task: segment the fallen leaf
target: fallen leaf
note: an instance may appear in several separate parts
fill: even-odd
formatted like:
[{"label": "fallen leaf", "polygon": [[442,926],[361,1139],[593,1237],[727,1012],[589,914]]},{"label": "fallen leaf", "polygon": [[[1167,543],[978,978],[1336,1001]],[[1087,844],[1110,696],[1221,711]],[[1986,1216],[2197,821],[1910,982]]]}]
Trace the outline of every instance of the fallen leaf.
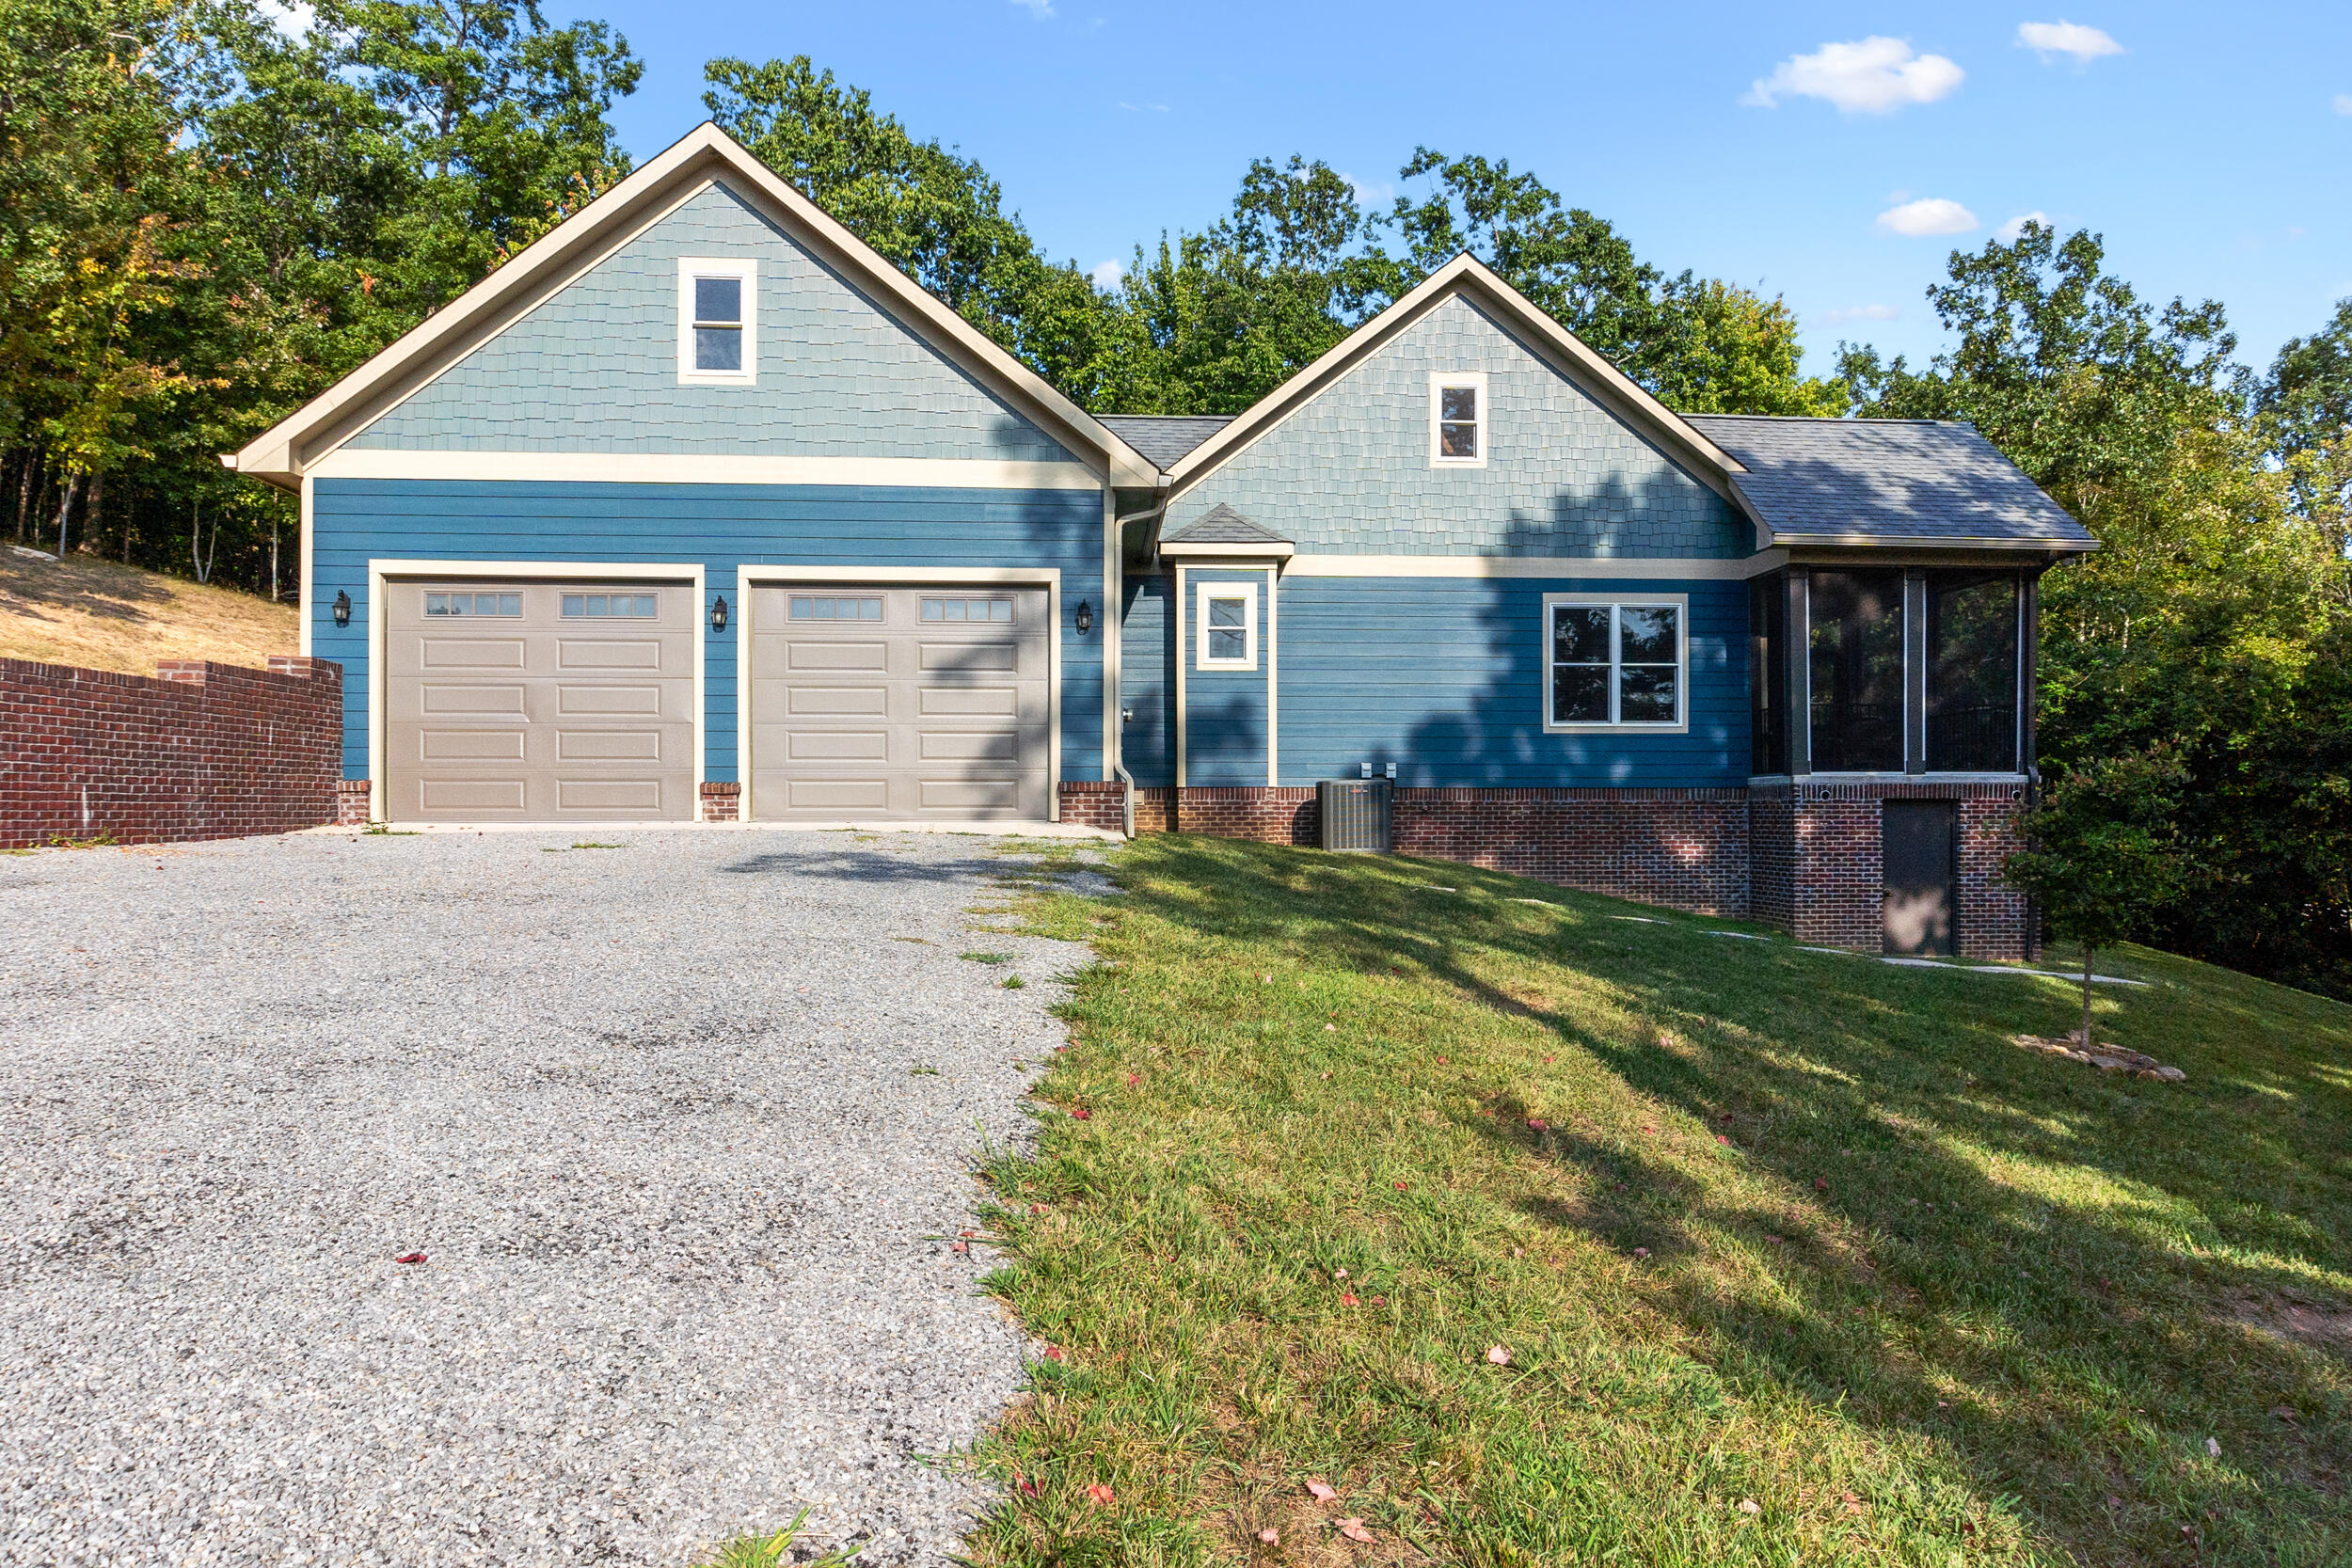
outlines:
[{"label": "fallen leaf", "polygon": [[2275,1417],[2291,1423],[2297,1421],[2298,1418],[2297,1412],[2291,1406],[2282,1404],[2272,1407],[2272,1413]]},{"label": "fallen leaf", "polygon": [[1040,1495],[1041,1489],[1038,1481],[1016,1471],[1015,1475],[1016,1488],[1023,1495],[1034,1497]]},{"label": "fallen leaf", "polygon": [[1359,1516],[1337,1520],[1337,1527],[1341,1534],[1351,1541],[1366,1544],[1373,1543],[1375,1539],[1370,1530],[1365,1528],[1362,1520]]},{"label": "fallen leaf", "polygon": [[1278,1528],[1269,1527],[1257,1532],[1256,1539],[1263,1544],[1269,1545],[1279,1544],[1279,1537]]},{"label": "fallen leaf", "polygon": [[1633,1251],[1633,1257],[1637,1259],[1647,1259],[1650,1255],[1649,1248],[1637,1246]]},{"label": "fallen leaf", "polygon": [[1486,1361],[1495,1365],[1508,1365],[1511,1359],[1510,1352],[1502,1344],[1496,1344],[1489,1347],[1485,1354]]},{"label": "fallen leaf", "polygon": [[951,1243],[951,1252],[957,1254],[968,1254],[969,1248],[968,1243],[961,1239]]},{"label": "fallen leaf", "polygon": [[1817,1192],[1825,1193],[1829,1192],[1829,1184],[1825,1178],[1816,1177],[1813,1185]]},{"label": "fallen leaf", "polygon": [[1401,1192],[1409,1190],[1407,1182],[1400,1180],[1393,1183],[1394,1189]]},{"label": "fallen leaf", "polygon": [[1731,1140],[1724,1134],[1719,1133],[1715,1135],[1715,1139],[1719,1144],[1728,1146]]},{"label": "fallen leaf", "polygon": [[1528,1128],[1538,1132],[1549,1131],[1549,1123],[1545,1118],[1532,1117],[1525,1122]]},{"label": "fallen leaf", "polygon": [[1326,1032],[1336,1032],[1336,1024],[1326,1023],[1325,1028]]},{"label": "fallen leaf", "polygon": [[1338,1497],[1338,1491],[1320,1480],[1310,1480],[1306,1484],[1308,1492],[1317,1500],[1324,1502],[1335,1501]]},{"label": "fallen leaf", "polygon": [[2106,1499],[2106,1507],[2111,1511],[2121,1511],[2124,1505],[2120,1496],[2110,1495]]},{"label": "fallen leaf", "polygon": [[1543,1064],[1548,1065],[1552,1064],[1556,1057],[1550,1055],[1547,1055],[1542,1058]]},{"label": "fallen leaf", "polygon": [[2217,1439],[2209,1436],[2206,1440],[2205,1447],[2209,1457],[2218,1459],[2221,1455],[2221,1449]]},{"label": "fallen leaf", "polygon": [[1744,1514],[1752,1516],[1760,1514],[1761,1511],[1760,1505],[1753,1499],[1743,1498],[1737,1505],[1738,1511]]},{"label": "fallen leaf", "polygon": [[1777,1235],[1767,1234],[1764,1239],[1769,1243],[1774,1244],[1784,1244],[1784,1238]]},{"label": "fallen leaf", "polygon": [[1139,1074],[1132,1072],[1127,1075],[1126,1083],[1130,1086],[1134,1086],[1139,1084]]},{"label": "fallen leaf", "polygon": [[1059,1363],[1067,1358],[1065,1353],[1060,1347],[1049,1345],[1044,1352],[1046,1358]]},{"label": "fallen leaf", "polygon": [[1351,1293],[1342,1293],[1341,1303],[1345,1306],[1353,1306],[1359,1305],[1359,1298]]},{"label": "fallen leaf", "polygon": [[1071,1115],[1074,1119],[1090,1119],[1090,1112],[1087,1107],[1082,1106],[1072,1109]]},{"label": "fallen leaf", "polygon": [[1386,1306],[1386,1300],[1384,1296],[1375,1295],[1371,1298],[1371,1303],[1375,1306]]},{"label": "fallen leaf", "polygon": [[428,1260],[426,1253],[416,1252],[397,1257],[394,1261],[399,1264],[422,1264]]},{"label": "fallen leaf", "polygon": [[1115,1499],[1113,1488],[1107,1484],[1100,1482],[1089,1483],[1087,1489],[1087,1495],[1089,1501],[1098,1506],[1110,1505]]},{"label": "fallen leaf", "polygon": [[1334,1270],[1334,1278],[1343,1280],[1349,1277],[1348,1270],[1343,1267]]},{"label": "fallen leaf", "polygon": [[1436,1057],[1437,1064],[1443,1065],[1448,1064],[1448,1057],[1441,1054]]}]

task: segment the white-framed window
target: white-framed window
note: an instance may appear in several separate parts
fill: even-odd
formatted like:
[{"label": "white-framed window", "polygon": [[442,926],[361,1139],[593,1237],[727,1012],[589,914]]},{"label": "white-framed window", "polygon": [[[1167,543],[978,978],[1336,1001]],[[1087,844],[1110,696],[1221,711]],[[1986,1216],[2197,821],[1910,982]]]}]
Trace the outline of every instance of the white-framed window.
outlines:
[{"label": "white-framed window", "polygon": [[657,619],[659,614],[659,594],[652,593],[617,594],[566,594],[561,595],[561,617],[566,619]]},{"label": "white-framed window", "polygon": [[678,372],[682,384],[741,385],[755,381],[757,261],[747,259],[685,259],[678,261]]},{"label": "white-framed window", "polygon": [[795,594],[789,596],[787,618],[793,620],[855,621],[878,623],[884,621],[884,599],[879,595],[844,594],[840,595]]},{"label": "white-framed window", "polygon": [[1672,731],[1688,729],[1688,603],[1687,594],[1551,594],[1543,597],[1544,727],[1556,732],[1613,729]]},{"label": "white-framed window", "polygon": [[467,593],[429,592],[424,596],[424,614],[433,618],[466,616],[513,618],[522,615],[520,593]]},{"label": "white-framed window", "polygon": [[1258,663],[1258,588],[1254,582],[1201,582],[1197,585],[1197,669],[1202,671],[1254,671]]},{"label": "white-framed window", "polygon": [[1433,372],[1429,378],[1429,460],[1432,467],[1483,467],[1486,465],[1490,418],[1486,372]]}]

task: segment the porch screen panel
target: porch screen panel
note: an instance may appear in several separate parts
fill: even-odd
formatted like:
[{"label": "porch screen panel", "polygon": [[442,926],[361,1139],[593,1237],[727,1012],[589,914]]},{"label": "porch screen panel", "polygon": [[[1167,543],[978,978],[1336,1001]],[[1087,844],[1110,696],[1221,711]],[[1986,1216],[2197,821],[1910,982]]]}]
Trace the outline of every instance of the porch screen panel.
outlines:
[{"label": "porch screen panel", "polygon": [[1751,579],[1749,671],[1751,702],[1752,773],[1763,776],[1788,772],[1788,687],[1785,650],[1787,612],[1787,585],[1785,578],[1778,576]]},{"label": "porch screen panel", "polygon": [[1902,575],[1899,571],[1816,572],[1811,575],[1808,653],[1812,767],[1815,772],[1902,771],[1904,767]]},{"label": "porch screen panel", "polygon": [[2019,579],[2013,575],[1931,573],[1928,577],[1927,611],[1926,767],[1931,771],[2012,772],[2018,768]]}]

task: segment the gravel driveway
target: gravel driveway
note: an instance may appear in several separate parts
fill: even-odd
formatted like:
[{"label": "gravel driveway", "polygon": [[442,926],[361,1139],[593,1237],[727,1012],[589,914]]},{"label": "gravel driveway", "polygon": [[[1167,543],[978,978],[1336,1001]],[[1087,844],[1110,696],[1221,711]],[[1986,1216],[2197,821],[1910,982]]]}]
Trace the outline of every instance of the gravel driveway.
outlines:
[{"label": "gravel driveway", "polygon": [[[975,1195],[966,1160],[982,1140],[1020,1136],[1024,1086],[1063,1033],[1046,1012],[1082,950],[968,930],[1006,863],[985,838],[657,830],[609,835],[620,847],[577,849],[573,833],[290,838],[0,858],[0,1563],[686,1563],[737,1530],[775,1528],[808,1505],[811,1541],[866,1540],[870,1562],[944,1562],[987,1497],[970,1479],[926,1461],[968,1444],[1017,1391],[1028,1345],[975,1284],[987,1260],[950,1250]],[[1012,952],[1025,990],[960,951]]]}]

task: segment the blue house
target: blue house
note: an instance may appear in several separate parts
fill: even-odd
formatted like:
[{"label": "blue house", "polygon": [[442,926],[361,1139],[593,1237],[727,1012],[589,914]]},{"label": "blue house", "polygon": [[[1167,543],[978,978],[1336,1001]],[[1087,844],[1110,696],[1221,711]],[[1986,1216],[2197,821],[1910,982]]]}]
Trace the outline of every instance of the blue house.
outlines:
[{"label": "blue house", "polygon": [[722,133],[706,124],[228,462],[302,497],[303,651],[345,666],[347,816],[403,823],[737,821],[814,825],[1065,822],[1318,841],[1314,785],[1327,778],[1389,781],[1395,846],[1694,910],[1754,915],[1838,944],[2014,954],[2028,943],[2026,911],[1996,879],[2031,782],[2035,580],[2090,536],[1964,425],[1676,416],[1469,256],[1455,260],[1249,410],[1232,418],[1091,417],[916,286]]}]

